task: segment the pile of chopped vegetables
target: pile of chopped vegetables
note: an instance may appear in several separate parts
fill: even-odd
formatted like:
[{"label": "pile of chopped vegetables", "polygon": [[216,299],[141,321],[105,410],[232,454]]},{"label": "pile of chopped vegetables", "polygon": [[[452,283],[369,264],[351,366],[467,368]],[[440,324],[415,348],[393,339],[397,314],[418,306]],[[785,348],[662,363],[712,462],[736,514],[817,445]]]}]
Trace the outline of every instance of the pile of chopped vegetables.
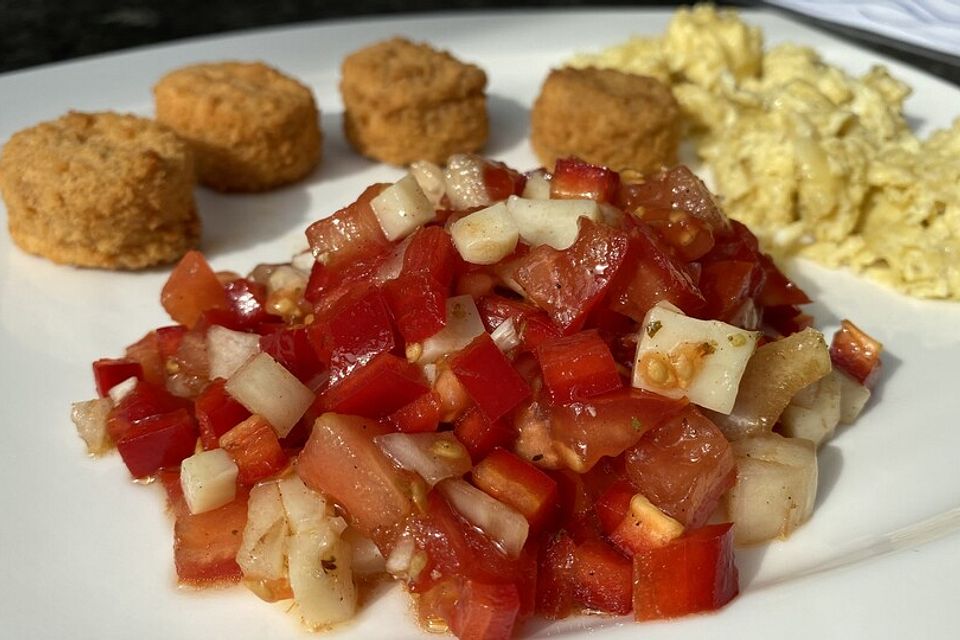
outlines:
[{"label": "pile of chopped vegetables", "polygon": [[525,175],[495,161],[461,154],[444,168],[419,162],[396,184],[373,184],[353,203],[306,229],[310,250],[286,264],[257,266],[248,276],[214,272],[201,254],[192,251],[172,271],[160,299],[175,324],[155,329],[127,348],[124,358],[97,360],[93,367],[99,398],[73,405],[73,420],[92,454],[116,448],[133,477],[160,479],[175,519],[175,562],[181,583],[204,586],[241,582],[265,601],[292,600],[306,625],[319,629],[353,617],[361,588],[389,575],[414,595],[421,624],[468,639],[509,638],[533,614],[556,620],[584,611],[633,616],[638,620],[669,618],[721,608],[740,591],[733,546],[784,537],[810,517],[817,489],[816,447],[860,412],[880,369],[880,345],[846,320],[829,346],[800,307],[810,300],[763,252],[746,226],[727,219],[701,181],[683,166],[628,184],[615,171],[570,159]]}]

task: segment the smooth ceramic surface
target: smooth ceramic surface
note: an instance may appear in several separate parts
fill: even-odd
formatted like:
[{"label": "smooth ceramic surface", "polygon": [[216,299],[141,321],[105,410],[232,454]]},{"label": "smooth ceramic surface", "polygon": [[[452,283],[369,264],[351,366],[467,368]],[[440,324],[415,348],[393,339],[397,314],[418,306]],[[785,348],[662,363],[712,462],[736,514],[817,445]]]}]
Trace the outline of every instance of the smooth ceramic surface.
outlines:
[{"label": "smooth ceramic surface", "polygon": [[[0,638],[228,638],[232,640],[309,637],[293,617],[240,588],[200,593],[176,589],[172,558],[171,526],[159,487],[133,484],[117,455],[88,459],[69,419],[69,403],[94,396],[90,362],[99,357],[114,356],[153,327],[168,323],[158,301],[166,270],[120,273],[70,269],[23,254],[0,232],[0,384],[4,390],[0,482]],[[822,328],[831,331],[848,316],[886,344],[886,375],[864,416],[822,449],[818,506],[812,520],[787,542],[738,552],[744,595],[718,614],[638,627],[622,620],[583,618],[554,625],[532,622],[524,630],[535,636],[667,639],[697,637],[747,639],[953,637],[960,623],[956,594],[960,592],[960,429],[956,371],[960,348],[960,305],[911,300],[851,275],[799,263],[794,275],[818,303],[812,308]],[[150,87],[165,71],[193,61],[261,58],[311,84],[324,114],[325,156],[322,168],[302,184],[264,195],[226,196],[197,191],[205,227],[204,251],[216,269],[246,272],[258,262],[283,262],[306,244],[302,232],[308,223],[352,201],[369,182],[398,179],[400,171],[363,160],[347,147],[341,133],[342,107],[337,89],[339,60],[362,45],[397,34],[428,40],[487,70],[493,131],[488,154],[523,169],[536,166],[526,138],[530,107],[548,70],[574,53],[618,43],[634,33],[661,33],[670,15],[666,11],[562,12],[556,11],[340,22],[193,41],[0,76],[0,141],[17,130],[71,109],[152,112]],[[377,595],[355,621],[332,634],[338,638],[419,638],[406,597],[395,587]],[[940,81],[892,62],[888,65],[916,89],[906,108],[921,133],[949,124],[960,106],[960,91]],[[787,39],[817,46],[827,59],[859,74],[881,59],[770,14],[749,14],[773,43]]]}]

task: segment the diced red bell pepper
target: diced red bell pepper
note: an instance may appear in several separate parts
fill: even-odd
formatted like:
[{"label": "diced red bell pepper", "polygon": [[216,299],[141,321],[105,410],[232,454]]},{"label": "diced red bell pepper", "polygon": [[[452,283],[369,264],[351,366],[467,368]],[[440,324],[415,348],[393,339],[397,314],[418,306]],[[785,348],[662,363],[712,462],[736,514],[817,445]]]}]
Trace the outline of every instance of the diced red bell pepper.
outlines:
[{"label": "diced red bell pepper", "polygon": [[397,328],[407,343],[419,342],[433,335],[442,329],[446,323],[446,302],[448,287],[427,271],[420,271],[409,273],[403,273],[397,278],[386,283],[384,290],[388,304],[396,323]]},{"label": "diced red bell pepper", "polygon": [[576,545],[573,540],[566,532],[561,530],[542,547],[538,562],[537,583],[537,613],[552,620],[565,618],[573,612],[575,589],[573,568]]},{"label": "diced red bell pepper", "polygon": [[482,158],[478,158],[482,164],[482,179],[486,188],[488,197],[492,203],[507,199],[511,195],[520,195],[523,191],[526,181],[526,176],[500,162]]},{"label": "diced red bell pepper", "polygon": [[263,479],[278,473],[285,468],[289,460],[281,447],[275,430],[265,419],[258,415],[253,415],[226,432],[220,439],[219,444],[230,456],[239,469],[237,481],[242,485],[251,486]]},{"label": "diced red bell pepper", "polygon": [[437,431],[440,421],[441,400],[438,393],[434,391],[429,391],[394,412],[387,417],[387,422],[401,432],[408,433],[421,433]]},{"label": "diced red bell pepper", "polygon": [[620,186],[620,178],[619,173],[606,167],[591,164],[576,158],[562,158],[556,160],[555,166],[550,183],[550,197],[565,199],[589,199],[605,203],[613,202],[617,197]]},{"label": "diced red bell pepper", "polygon": [[803,313],[798,307],[791,305],[784,306],[773,306],[764,308],[762,320],[768,326],[783,336],[789,336],[813,325],[814,320],[811,315]]},{"label": "diced red bell pepper", "polygon": [[739,580],[734,558],[732,524],[725,523],[699,528],[679,538],[667,545],[635,554],[633,558],[633,601],[634,615],[637,620],[647,620],[673,618],[693,613],[715,610],[725,605],[739,593]]},{"label": "diced red bell pepper", "polygon": [[307,486],[332,498],[346,511],[349,520],[361,533],[377,542],[382,533],[401,522],[412,510],[410,483],[374,442],[373,438],[386,432],[377,422],[359,417],[327,414],[316,421],[310,436],[296,463],[296,472]]},{"label": "diced red bell pepper", "polygon": [[578,238],[572,246],[561,251],[544,244],[534,248],[520,260],[514,277],[533,302],[547,313],[558,327],[568,334],[575,332],[581,328],[590,312],[605,296],[612,281],[626,260],[630,242],[627,234],[581,217]]},{"label": "diced red bell pepper", "polygon": [[376,418],[384,417],[398,410],[429,391],[419,369],[405,360],[388,353],[381,353],[365,365],[355,370],[349,375],[328,388],[320,395],[320,404],[325,411]]},{"label": "diced red bell pepper", "polygon": [[459,640],[511,640],[520,609],[520,595],[516,584],[508,583],[490,583],[467,579],[451,615],[450,628]]},{"label": "diced red bell pepper", "polygon": [[138,362],[141,366],[143,373],[142,379],[154,385],[164,386],[166,378],[165,358],[160,353],[158,336],[156,331],[151,331],[138,341],[128,346],[125,351],[125,358]]},{"label": "diced red bell pepper", "polygon": [[872,388],[879,377],[882,366],[881,355],[883,348],[881,343],[860,329],[849,320],[843,319],[839,330],[835,333],[830,346],[830,353],[833,364],[850,375],[861,384],[868,388]]},{"label": "diced red bell pepper", "polygon": [[453,243],[450,235],[440,226],[427,226],[416,231],[411,237],[408,245],[404,253],[402,272],[407,273],[426,272],[433,276],[440,284],[449,289],[455,275],[462,265],[462,261]]},{"label": "diced red bell pepper", "polygon": [[250,412],[225,391],[225,379],[219,378],[211,382],[196,399],[194,411],[198,424],[201,444],[206,451],[220,447],[220,437],[234,427],[250,417]]},{"label": "diced red bell pepper", "polygon": [[235,559],[240,547],[247,518],[248,492],[243,489],[238,490],[237,495],[233,501],[217,509],[194,515],[190,513],[181,489],[179,469],[164,469],[158,475],[166,492],[171,512],[175,515],[174,536],[174,557],[179,583],[201,587],[238,582],[243,574]]},{"label": "diced red bell pepper", "polygon": [[115,385],[131,377],[142,380],[144,376],[143,366],[139,362],[129,358],[117,359],[105,359],[97,359],[93,364],[93,370],[97,392],[100,397],[105,397]]},{"label": "diced red bell pepper", "polygon": [[527,520],[530,526],[531,535],[535,535],[551,522],[556,514],[559,506],[557,482],[543,471],[516,455],[498,447],[473,468],[471,476],[474,484],[488,494],[520,512]]},{"label": "diced red bell pepper", "polygon": [[494,342],[489,334],[484,333],[477,337],[451,360],[451,369],[487,419],[494,422],[503,417],[531,395],[531,389]]},{"label": "diced red bell pepper", "polygon": [[161,358],[165,360],[176,355],[184,338],[188,331],[187,327],[183,325],[171,325],[156,329],[158,348]]},{"label": "diced red bell pepper", "polygon": [[355,202],[327,217],[314,223],[306,229],[306,236],[314,256],[333,272],[353,263],[366,261],[372,256],[383,253],[391,246],[384,234],[369,203],[386,188],[391,185],[382,183],[369,186]]},{"label": "diced red bell pepper", "polygon": [[618,277],[610,292],[610,305],[613,310],[623,314],[638,322],[642,321],[647,311],[658,302],[667,300],[688,314],[695,314],[705,303],[703,296],[687,271],[671,255],[663,243],[649,227],[641,223],[632,230],[630,237],[630,252]]},{"label": "diced red bell pepper", "polygon": [[188,402],[171,394],[163,388],[144,381],[138,381],[134,389],[123,397],[109,412],[107,422],[107,430],[114,443],[118,442],[130,429],[136,423],[147,418],[171,412],[188,406]]},{"label": "diced red bell pepper", "polygon": [[229,324],[223,325],[235,330],[252,330],[262,323],[271,320],[265,309],[266,299],[266,287],[262,284],[243,278],[239,278],[226,283],[224,289],[228,304],[228,311],[231,319]]},{"label": "diced red bell pepper", "polygon": [[484,458],[497,447],[509,447],[516,438],[516,432],[501,420],[491,421],[476,407],[470,407],[457,421],[454,428],[454,433],[471,455],[471,460],[478,461]]},{"label": "diced red bell pepper", "polygon": [[397,344],[390,313],[383,295],[378,288],[364,287],[340,299],[331,309],[325,322],[317,321],[307,327],[307,333],[316,353],[329,353],[330,371],[330,384],[335,384],[369,362],[379,354],[393,351]]},{"label": "diced red bell pepper", "polygon": [[719,428],[692,405],[688,405],[683,411],[654,427],[626,455],[627,474],[637,490],[668,515],[690,528],[697,528],[706,522],[716,508],[721,497],[735,482],[735,461],[731,448]]},{"label": "diced red bell pepper", "polygon": [[194,453],[197,437],[196,425],[192,416],[186,409],[179,409],[172,412],[149,417],[134,423],[117,442],[117,449],[131,474],[136,478],[142,478],[157,472],[161,468],[179,465],[182,460]]},{"label": "diced red bell pepper", "polygon": [[223,286],[201,253],[197,251],[188,251],[171,273],[161,292],[161,304],[175,322],[191,327],[198,321],[203,312],[212,309],[228,310],[229,306]]},{"label": "diced red bell pepper", "polygon": [[609,535],[619,526],[627,512],[632,498],[638,491],[627,479],[620,479],[611,484],[598,498],[594,506],[601,528],[605,534]]},{"label": "diced red bell pepper", "polygon": [[765,274],[764,284],[758,295],[758,303],[763,306],[803,305],[812,302],[806,293],[801,289],[778,268],[769,255],[761,253],[758,257],[759,263]]},{"label": "diced red bell pepper", "polygon": [[291,326],[280,325],[275,329],[262,335],[259,342],[261,351],[267,353],[294,375],[303,383],[308,384],[323,371],[324,367],[311,343],[308,326]]},{"label": "diced red bell pepper", "polygon": [[543,380],[553,402],[561,404],[584,400],[590,397],[619,389],[622,385],[615,361],[608,347],[595,330],[590,330],[547,341],[539,346],[536,353],[543,375]]},{"label": "diced red bell pepper", "polygon": [[573,570],[576,597],[588,609],[609,613],[622,615],[630,612],[632,608],[633,591],[631,562],[606,543],[598,539],[589,539],[578,545],[574,552]]},{"label": "diced red bell pepper", "polygon": [[715,319],[725,322],[739,324],[735,321],[746,304],[751,304],[765,282],[764,273],[758,262],[735,260],[722,260],[705,264],[702,268],[698,286],[706,301],[705,305],[698,313],[698,317],[706,319]]},{"label": "diced red bell pepper", "polygon": [[551,431],[556,445],[564,451],[564,461],[572,469],[580,473],[588,471],[604,456],[615,457],[638,442],[646,431],[686,406],[686,399],[670,399],[634,388],[624,390],[593,397],[586,401],[559,406],[555,405],[550,408]]}]

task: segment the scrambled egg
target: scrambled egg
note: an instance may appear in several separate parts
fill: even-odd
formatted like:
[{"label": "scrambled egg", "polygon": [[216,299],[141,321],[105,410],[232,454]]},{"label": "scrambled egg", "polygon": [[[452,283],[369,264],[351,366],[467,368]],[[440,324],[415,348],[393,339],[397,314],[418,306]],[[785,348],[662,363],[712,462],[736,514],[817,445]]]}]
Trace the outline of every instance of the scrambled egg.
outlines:
[{"label": "scrambled egg", "polygon": [[682,108],[699,155],[712,170],[715,185],[729,215],[750,225],[770,251],[803,255],[832,267],[848,267],[917,297],[960,299],[960,120],[922,142],[911,132],[901,109],[911,89],[878,66],[858,79],[824,62],[813,49],[786,43],[765,52],[760,30],[743,22],[736,13],[701,5],[678,11],[662,37],[636,38],[595,55],[579,55],[570,65],[606,67],[653,76],[669,84]]}]

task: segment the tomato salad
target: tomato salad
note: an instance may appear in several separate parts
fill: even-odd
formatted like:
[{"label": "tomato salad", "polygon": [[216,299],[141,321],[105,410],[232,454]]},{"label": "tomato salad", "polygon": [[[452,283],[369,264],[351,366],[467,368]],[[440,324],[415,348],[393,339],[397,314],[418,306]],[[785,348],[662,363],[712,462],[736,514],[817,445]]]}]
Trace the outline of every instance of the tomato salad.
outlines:
[{"label": "tomato salad", "polygon": [[73,418],[91,453],[116,448],[133,477],[160,479],[175,519],[175,563],[181,583],[202,586],[241,582],[266,601],[292,599],[307,626],[323,628],[354,616],[360,586],[391,576],[413,593],[421,625],[466,639],[510,638],[533,614],[556,620],[581,612],[631,615],[640,621],[720,609],[740,591],[733,545],[784,537],[810,516],[816,492],[816,447],[863,408],[879,370],[881,345],[846,320],[830,347],[800,307],[810,300],[760,249],[752,232],[726,216],[700,180],[683,166],[631,183],[612,170],[569,159],[526,175],[475,155],[453,156],[445,168],[418,162],[401,181],[369,186],[356,201],[306,229],[310,250],[287,264],[259,265],[248,276],[214,271],[201,254],[191,251],[172,271],[160,299],[175,324],[155,329],[127,348],[124,357],[93,362],[98,399],[74,404]]}]

